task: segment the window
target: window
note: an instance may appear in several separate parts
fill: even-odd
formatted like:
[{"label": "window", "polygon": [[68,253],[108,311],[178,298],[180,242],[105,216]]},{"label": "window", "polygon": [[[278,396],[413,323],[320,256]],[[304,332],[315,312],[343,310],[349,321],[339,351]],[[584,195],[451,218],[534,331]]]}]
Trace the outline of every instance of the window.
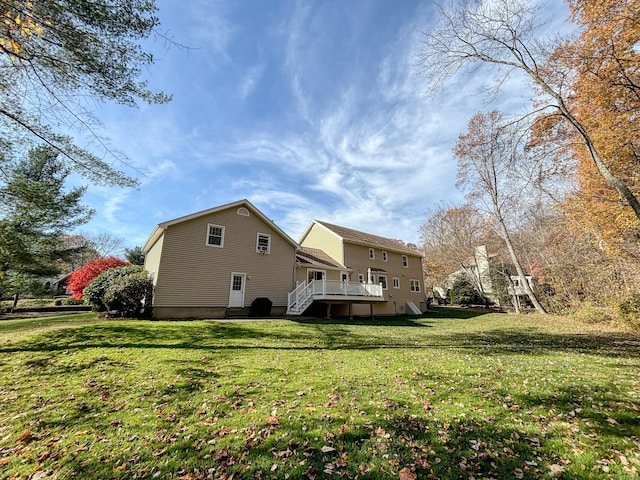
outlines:
[{"label": "window", "polygon": [[385,262],[389,261],[388,260],[388,256],[386,251],[382,251],[382,260]]},{"label": "window", "polygon": [[246,208],[242,207],[241,207],[237,209],[237,215],[249,217],[247,216],[250,216],[249,212]]},{"label": "window", "polygon": [[358,282],[361,283],[365,283],[364,274],[358,274]]},{"label": "window", "polygon": [[408,268],[408,257],[406,255],[402,255],[402,266],[406,268]]},{"label": "window", "polygon": [[400,288],[400,279],[397,277],[393,277],[393,288],[398,289]]},{"label": "window", "polygon": [[375,258],[375,254],[374,249],[370,248],[369,251],[369,259],[374,260]]},{"label": "window", "polygon": [[263,254],[270,254],[270,240],[271,236],[268,234],[258,233],[257,236],[256,252]]},{"label": "window", "polygon": [[224,243],[224,237],[225,227],[220,225],[208,224],[207,230],[207,234],[206,245],[217,247],[223,247]]},{"label": "window", "polygon": [[387,278],[385,275],[378,275],[378,283],[381,284],[383,289],[388,289]]},{"label": "window", "polygon": [[413,292],[420,292],[420,282],[417,280],[412,280],[414,279],[410,280],[410,290]]},{"label": "window", "polygon": [[325,276],[325,271],[317,270],[308,270],[308,281],[310,282],[316,280],[323,280]]}]

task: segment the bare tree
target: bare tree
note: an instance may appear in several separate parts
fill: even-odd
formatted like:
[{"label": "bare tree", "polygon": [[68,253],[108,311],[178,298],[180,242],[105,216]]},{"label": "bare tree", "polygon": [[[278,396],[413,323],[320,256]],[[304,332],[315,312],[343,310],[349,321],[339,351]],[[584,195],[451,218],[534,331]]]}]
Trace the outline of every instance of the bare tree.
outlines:
[{"label": "bare tree", "polygon": [[511,240],[509,229],[509,216],[518,210],[518,204],[523,201],[523,183],[517,173],[517,156],[522,150],[521,136],[518,131],[515,124],[503,124],[501,112],[493,111],[487,114],[478,113],[470,120],[468,133],[461,134],[454,150],[454,154],[458,161],[458,187],[468,187],[467,198],[482,206],[495,219],[498,231],[507,248],[511,260],[520,279],[520,284],[538,312],[547,313],[528,283],[522,264]]},{"label": "bare tree", "polygon": [[88,249],[97,253],[99,257],[119,256],[122,255],[125,243],[125,239],[122,238],[107,232],[103,232],[99,233],[83,233],[78,236],[83,240],[84,244]]},{"label": "bare tree", "polygon": [[[495,67],[504,72],[503,81],[512,73],[521,72],[531,81],[535,92],[540,96],[539,111],[550,110],[552,115],[557,115],[572,128],[587,149],[590,158],[603,178],[633,210],[636,217],[640,220],[640,203],[624,180],[615,175],[595,145],[590,132],[569,105],[569,100],[574,90],[575,72],[566,58],[565,43],[559,38],[551,42],[544,42],[539,35],[541,25],[535,23],[541,18],[542,4],[525,0],[507,0],[475,1],[463,0],[459,2],[451,2],[449,8],[439,7],[440,15],[439,24],[432,30],[425,33],[420,62],[433,90],[438,91],[450,76],[463,69],[479,64]],[[502,81],[496,83],[496,89],[500,88]]]},{"label": "bare tree", "polygon": [[[461,270],[467,271],[471,266],[469,262],[474,256],[475,248],[479,245],[486,243],[488,228],[484,221],[483,215],[468,203],[463,205],[443,204],[426,212],[426,220],[420,227],[420,232],[422,247],[425,255],[424,262],[424,269],[427,281],[433,286],[440,286],[444,287],[450,275],[455,272]],[[467,272],[469,278],[477,289],[482,293],[482,287],[479,283],[476,275],[471,272]]]}]

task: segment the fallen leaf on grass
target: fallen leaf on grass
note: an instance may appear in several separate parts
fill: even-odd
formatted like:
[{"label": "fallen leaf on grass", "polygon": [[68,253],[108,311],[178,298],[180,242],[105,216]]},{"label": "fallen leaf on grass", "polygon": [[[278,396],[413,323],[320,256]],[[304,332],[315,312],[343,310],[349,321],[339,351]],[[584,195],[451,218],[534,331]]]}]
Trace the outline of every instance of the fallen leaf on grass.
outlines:
[{"label": "fallen leaf on grass", "polygon": [[31,439],[32,435],[32,431],[30,430],[26,430],[16,439],[16,443],[23,442],[25,442]]},{"label": "fallen leaf on grass", "polygon": [[321,451],[324,453],[326,453],[330,452],[335,451],[335,448],[326,445],[321,447]]},{"label": "fallen leaf on grass", "polygon": [[405,467],[398,472],[399,478],[401,480],[416,480],[416,475],[407,467]]},{"label": "fallen leaf on grass", "polygon": [[270,415],[265,420],[268,425],[279,425],[279,420],[277,416]]},{"label": "fallen leaf on grass", "polygon": [[556,476],[565,471],[565,468],[562,466],[557,464],[553,464],[548,467],[552,476]]}]

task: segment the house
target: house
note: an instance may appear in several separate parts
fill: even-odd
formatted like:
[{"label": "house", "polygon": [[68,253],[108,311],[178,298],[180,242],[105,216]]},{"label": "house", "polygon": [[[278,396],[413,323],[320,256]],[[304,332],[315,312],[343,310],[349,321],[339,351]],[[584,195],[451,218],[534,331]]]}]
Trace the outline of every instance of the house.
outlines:
[{"label": "house", "polygon": [[271,315],[365,315],[420,314],[418,307],[424,301],[421,252],[401,242],[314,220],[309,225],[298,243],[293,240],[247,200],[242,200],[161,223],[156,227],[144,245],[145,267],[154,281],[153,318],[214,318],[227,316],[235,309],[246,309],[256,298],[268,298],[272,303]]},{"label": "house", "polygon": [[[518,275],[514,275],[515,268],[507,263],[500,261],[497,254],[489,254],[486,245],[480,245],[475,248],[474,257],[461,265],[461,269],[449,275],[443,286],[433,288],[444,298],[448,297],[448,292],[458,278],[463,277],[470,281],[479,293],[499,305],[507,298],[511,298],[511,302],[526,302],[527,295]],[[533,279],[529,274],[525,278],[530,288],[534,289]]]},{"label": "house", "polygon": [[272,303],[272,314],[285,314],[288,293],[292,288],[298,244],[247,200],[241,200],[164,222],[156,226],[143,247],[145,255],[145,269],[149,272],[154,284],[153,313],[154,318],[213,318],[227,316],[229,309],[249,307],[256,298],[269,298]]},{"label": "house", "polygon": [[[312,299],[317,303],[327,305],[327,315],[369,315],[420,314],[418,307],[425,299],[423,290],[422,252],[399,241],[335,225],[317,220],[313,220],[304,231],[299,242],[303,249],[312,249],[324,252],[334,263],[329,267],[297,261],[295,275],[298,289],[303,284],[315,281],[318,285],[323,282],[325,287],[324,292],[315,292]],[[289,307],[289,312],[294,313],[297,309]]]},{"label": "house", "polygon": [[60,275],[54,277],[50,277],[42,279],[43,286],[49,288],[54,295],[71,295],[71,292],[68,286],[69,276],[70,278],[71,273],[68,273]]}]

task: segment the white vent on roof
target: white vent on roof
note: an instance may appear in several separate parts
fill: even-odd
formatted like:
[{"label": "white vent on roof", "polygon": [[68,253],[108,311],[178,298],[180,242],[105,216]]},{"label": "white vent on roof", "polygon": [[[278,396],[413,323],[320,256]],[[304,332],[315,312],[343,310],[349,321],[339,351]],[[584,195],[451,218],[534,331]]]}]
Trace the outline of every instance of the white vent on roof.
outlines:
[{"label": "white vent on roof", "polygon": [[242,207],[241,207],[237,209],[237,214],[243,216],[250,216],[249,212],[246,208]]}]

